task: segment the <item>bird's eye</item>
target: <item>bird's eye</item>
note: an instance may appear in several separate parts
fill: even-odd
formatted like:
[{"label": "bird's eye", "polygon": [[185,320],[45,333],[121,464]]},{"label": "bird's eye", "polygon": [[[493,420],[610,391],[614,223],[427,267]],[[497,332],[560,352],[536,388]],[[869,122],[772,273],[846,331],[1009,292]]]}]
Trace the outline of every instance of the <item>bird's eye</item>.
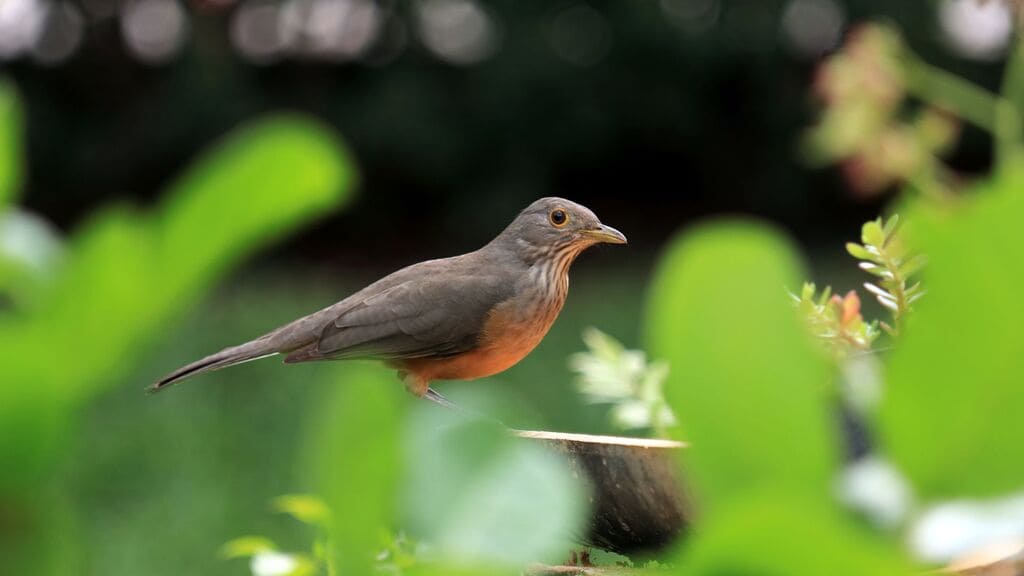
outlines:
[{"label": "bird's eye", "polygon": [[555,209],[550,213],[549,217],[550,223],[556,227],[562,227],[566,225],[569,221],[569,217],[566,211],[562,209]]}]

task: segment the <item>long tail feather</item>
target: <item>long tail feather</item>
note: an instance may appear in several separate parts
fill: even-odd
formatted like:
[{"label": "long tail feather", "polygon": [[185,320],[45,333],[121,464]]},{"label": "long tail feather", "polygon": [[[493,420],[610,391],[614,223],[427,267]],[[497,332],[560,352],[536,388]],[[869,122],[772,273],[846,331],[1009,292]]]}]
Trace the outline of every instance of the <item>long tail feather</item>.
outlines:
[{"label": "long tail feather", "polygon": [[165,376],[151,385],[148,390],[152,394],[189,377],[273,355],[280,352],[270,345],[267,340],[263,338],[237,346],[230,347],[182,367]]}]

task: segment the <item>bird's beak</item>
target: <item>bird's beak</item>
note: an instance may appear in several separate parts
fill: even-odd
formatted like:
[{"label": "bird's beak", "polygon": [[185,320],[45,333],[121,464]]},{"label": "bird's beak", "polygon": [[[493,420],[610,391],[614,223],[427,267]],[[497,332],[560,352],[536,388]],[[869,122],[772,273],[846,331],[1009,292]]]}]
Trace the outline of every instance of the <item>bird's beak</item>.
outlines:
[{"label": "bird's beak", "polygon": [[614,244],[627,244],[627,238],[619,231],[609,226],[600,224],[595,228],[583,230],[582,234],[598,242]]}]

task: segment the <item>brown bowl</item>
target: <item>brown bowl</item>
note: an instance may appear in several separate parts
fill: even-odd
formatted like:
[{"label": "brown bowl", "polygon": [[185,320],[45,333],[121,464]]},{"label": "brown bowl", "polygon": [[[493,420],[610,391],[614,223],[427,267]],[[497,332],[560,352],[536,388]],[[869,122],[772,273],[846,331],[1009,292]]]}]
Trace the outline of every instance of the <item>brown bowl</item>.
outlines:
[{"label": "brown bowl", "polygon": [[588,479],[592,487],[591,499],[593,511],[586,542],[600,548],[620,553],[654,552],[673,543],[687,527],[690,507],[676,464],[678,452],[686,447],[685,443],[663,440],[534,431],[516,431],[517,436],[542,442],[566,457],[574,473],[581,474]]}]

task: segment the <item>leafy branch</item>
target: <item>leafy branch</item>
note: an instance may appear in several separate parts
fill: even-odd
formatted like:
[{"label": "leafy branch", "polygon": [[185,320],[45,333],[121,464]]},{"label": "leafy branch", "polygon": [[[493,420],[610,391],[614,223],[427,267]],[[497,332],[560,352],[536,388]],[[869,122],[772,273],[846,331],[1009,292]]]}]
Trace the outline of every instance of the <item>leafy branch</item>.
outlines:
[{"label": "leafy branch", "polygon": [[862,226],[861,243],[849,242],[846,246],[848,252],[858,260],[861,269],[876,277],[875,282],[868,282],[863,285],[892,316],[891,322],[879,321],[865,321],[861,314],[861,301],[856,291],[850,291],[844,296],[834,295],[831,287],[827,286],[819,293],[814,283],[805,283],[800,294],[789,294],[812,334],[824,343],[825,347],[837,358],[842,359],[850,352],[869,350],[883,330],[892,337],[899,337],[913,306],[925,293],[920,282],[912,282],[912,278],[926,265],[927,259],[923,254],[910,254],[899,233],[900,220],[897,214],[884,221],[880,218],[866,223]]},{"label": "leafy branch", "polygon": [[902,331],[906,318],[911,311],[913,304],[923,296],[924,292],[919,281],[909,285],[911,277],[918,273],[927,263],[927,257],[921,254],[909,254],[904,243],[898,235],[899,219],[896,214],[884,222],[881,218],[866,223],[862,228],[861,244],[850,242],[846,246],[849,253],[860,261],[859,267],[878,279],[873,283],[869,282],[864,284],[865,289],[874,294],[878,302],[892,313],[892,323],[881,322],[879,326],[892,336],[898,336]]},{"label": "leafy branch", "polygon": [[831,287],[827,286],[818,295],[815,283],[805,283],[799,296],[791,294],[798,311],[805,320],[812,334],[825,343],[827,349],[837,357],[843,357],[852,350],[868,350],[880,334],[877,322],[865,322],[860,311],[860,299],[855,291],[848,292],[845,296],[833,295]]}]

